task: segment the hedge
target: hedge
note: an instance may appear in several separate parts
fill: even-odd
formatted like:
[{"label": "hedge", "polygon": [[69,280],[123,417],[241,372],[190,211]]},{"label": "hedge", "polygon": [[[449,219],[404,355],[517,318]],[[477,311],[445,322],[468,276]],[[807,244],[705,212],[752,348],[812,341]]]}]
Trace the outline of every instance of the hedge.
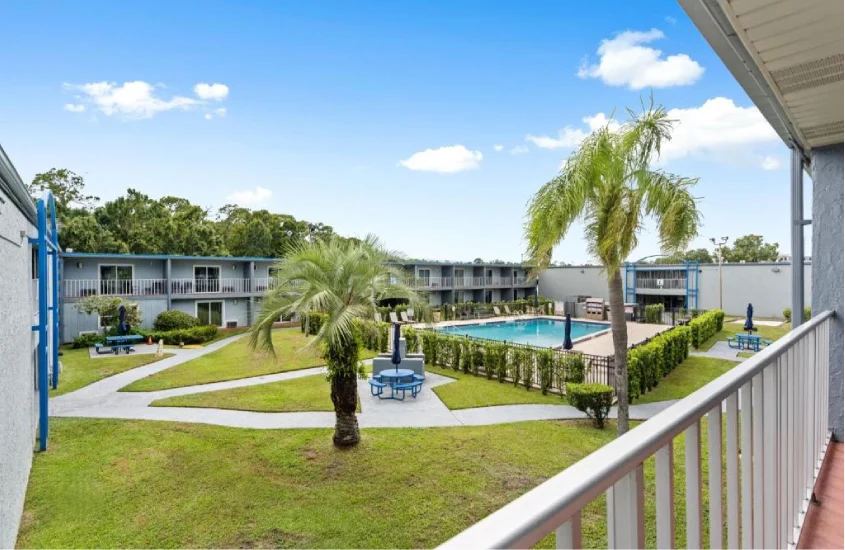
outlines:
[{"label": "hedge", "polygon": [[300,318],[300,324],[301,332],[306,333],[306,323],[308,323],[308,334],[313,335],[317,333],[328,318],[328,313],[313,312],[306,314],[302,314]]},{"label": "hedge", "polygon": [[200,319],[184,312],[176,310],[168,310],[162,312],[157,315],[153,323],[153,328],[157,331],[166,331],[182,329],[186,329],[201,325]]},{"label": "hedge", "polygon": [[645,315],[646,323],[659,324],[663,324],[663,318],[664,308],[663,304],[653,304],[645,306]]},{"label": "hedge", "polygon": [[[481,312],[492,312],[494,306],[499,307],[501,311],[506,304],[512,313],[526,313],[534,306],[534,302],[533,298],[525,298],[511,301],[506,301],[490,303],[478,302],[457,302],[453,304],[444,304],[441,308],[441,321],[453,320],[464,315],[471,316]],[[554,301],[550,299],[540,297],[538,300],[538,305],[543,313],[550,315],[554,314]]]},{"label": "hedge", "polygon": [[[787,322],[791,322],[792,312],[791,308],[785,308],[782,313],[784,318]],[[809,321],[811,317],[811,307],[804,307],[804,321]]]},{"label": "hedge", "polygon": [[662,378],[666,376],[688,357],[691,327],[679,326],[659,334],[646,342],[628,351],[628,396],[630,402],[657,386]]},{"label": "hedge", "polygon": [[609,413],[610,408],[612,404],[613,393],[613,389],[609,386],[602,384],[585,384],[571,383],[567,385],[567,396],[570,404],[580,411],[585,413],[592,420],[595,427],[603,430],[605,421]]},{"label": "hedge", "polygon": [[135,331],[146,339],[151,338],[156,344],[159,340],[163,340],[165,345],[194,344],[203,344],[215,338],[218,332],[218,327],[211,325],[203,325],[190,328],[165,331],[139,329]]},{"label": "hedge", "polygon": [[718,309],[711,310],[701,314],[690,322],[689,326],[691,333],[691,344],[697,349],[705,342],[718,332],[722,330],[724,319],[724,311]]}]

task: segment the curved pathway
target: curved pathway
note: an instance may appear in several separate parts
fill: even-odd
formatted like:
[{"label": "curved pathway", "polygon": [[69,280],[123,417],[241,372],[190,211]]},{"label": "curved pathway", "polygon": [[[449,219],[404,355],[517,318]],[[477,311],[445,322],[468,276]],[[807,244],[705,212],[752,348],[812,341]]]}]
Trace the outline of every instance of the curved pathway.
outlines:
[{"label": "curved pathway", "polygon": [[[243,337],[238,335],[195,350],[173,350],[175,356],[109,377],[75,391],[50,399],[50,416],[155,420],[209,424],[233,427],[264,429],[327,428],[335,426],[334,412],[294,412],[274,413],[202,408],[174,407],[151,407],[152,402],[169,397],[264,384],[325,373],[325,367],[319,367],[228,381],[147,392],[119,392],[128,384],[219,349]],[[525,404],[495,406],[450,410],[431,389],[437,386],[454,382],[454,379],[428,372],[423,390],[416,399],[409,397],[404,401],[382,400],[372,396],[366,380],[360,380],[358,386],[361,408],[358,418],[361,428],[411,428],[501,424],[537,420],[584,419],[585,415],[570,405]],[[675,401],[630,406],[630,418],[644,420],[672,405]],[[609,414],[615,418],[616,411],[614,407]]]}]

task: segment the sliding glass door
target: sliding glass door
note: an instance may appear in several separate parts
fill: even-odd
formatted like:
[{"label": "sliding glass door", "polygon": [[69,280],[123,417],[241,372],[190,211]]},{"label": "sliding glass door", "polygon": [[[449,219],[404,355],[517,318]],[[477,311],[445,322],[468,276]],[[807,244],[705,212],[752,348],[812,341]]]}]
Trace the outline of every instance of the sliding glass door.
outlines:
[{"label": "sliding glass door", "polygon": [[223,326],[223,301],[211,301],[209,302],[197,302],[196,306],[197,310],[197,316],[201,323],[205,325]]},{"label": "sliding glass door", "polygon": [[113,295],[132,294],[133,266],[129,265],[100,265],[100,294],[107,295]]},{"label": "sliding glass door", "polygon": [[200,293],[207,292],[207,293],[220,292],[220,266],[195,266],[194,269],[195,291]]}]

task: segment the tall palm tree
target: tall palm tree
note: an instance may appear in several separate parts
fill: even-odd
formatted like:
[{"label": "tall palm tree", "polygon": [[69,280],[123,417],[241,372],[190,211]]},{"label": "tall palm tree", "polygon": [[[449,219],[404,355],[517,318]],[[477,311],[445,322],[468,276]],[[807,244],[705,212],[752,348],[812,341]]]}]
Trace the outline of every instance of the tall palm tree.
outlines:
[{"label": "tall palm tree", "polygon": [[276,285],[264,298],[259,318],[251,330],[250,346],[273,352],[272,325],[281,317],[287,318],[294,314],[305,316],[317,312],[327,314],[327,319],[309,344],[319,346],[328,368],[332,399],[336,416],[334,444],[341,447],[353,446],[359,442],[360,436],[356,415],[357,399],[357,377],[362,373],[359,357],[359,340],[353,323],[356,318],[371,318],[379,301],[387,299],[403,299],[408,301],[423,318],[428,316],[429,309],[421,296],[405,283],[407,275],[400,267],[385,261],[398,255],[384,249],[376,237],[368,236],[364,241],[348,240],[334,236],[329,239],[318,239],[295,246],[288,257],[277,264],[275,273]]},{"label": "tall palm tree", "polygon": [[618,129],[609,125],[592,132],[569,157],[558,175],[542,186],[529,203],[525,233],[531,264],[540,267],[548,267],[553,249],[563,238],[576,220],[582,220],[589,253],[600,261],[607,275],[613,340],[618,406],[618,434],[628,431],[627,328],[624,315],[623,286],[620,270],[625,260],[637,245],[639,233],[647,217],[656,221],[661,248],[667,253],[683,251],[698,231],[700,216],[691,188],[698,180],[674,175],[651,166],[659,157],[662,144],[671,139],[672,122],[662,106],[655,107],[653,102],[639,114],[629,111],[629,120]]}]

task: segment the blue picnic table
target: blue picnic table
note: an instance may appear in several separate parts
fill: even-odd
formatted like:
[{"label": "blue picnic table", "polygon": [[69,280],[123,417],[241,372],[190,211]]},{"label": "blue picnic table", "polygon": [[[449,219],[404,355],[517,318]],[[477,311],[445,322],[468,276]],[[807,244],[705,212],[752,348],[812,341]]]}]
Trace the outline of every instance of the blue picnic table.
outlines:
[{"label": "blue picnic table", "polygon": [[[413,370],[407,369],[388,369],[382,371],[369,380],[372,394],[382,399],[389,399],[404,400],[406,391],[410,389],[412,397],[416,398],[421,389],[423,377],[415,374]],[[391,388],[391,392],[390,396],[383,396],[383,390],[387,387]],[[396,396],[401,392],[401,397]]]},{"label": "blue picnic table", "polygon": [[110,336],[106,337],[106,343],[116,355],[122,348],[127,354],[134,350],[132,349],[132,345],[143,339],[143,335],[132,334],[130,335],[126,335]]},{"label": "blue picnic table", "polygon": [[728,338],[728,345],[733,348],[738,349],[743,349],[747,350],[760,351],[761,343],[761,337],[756,335],[736,334],[737,336]]}]

